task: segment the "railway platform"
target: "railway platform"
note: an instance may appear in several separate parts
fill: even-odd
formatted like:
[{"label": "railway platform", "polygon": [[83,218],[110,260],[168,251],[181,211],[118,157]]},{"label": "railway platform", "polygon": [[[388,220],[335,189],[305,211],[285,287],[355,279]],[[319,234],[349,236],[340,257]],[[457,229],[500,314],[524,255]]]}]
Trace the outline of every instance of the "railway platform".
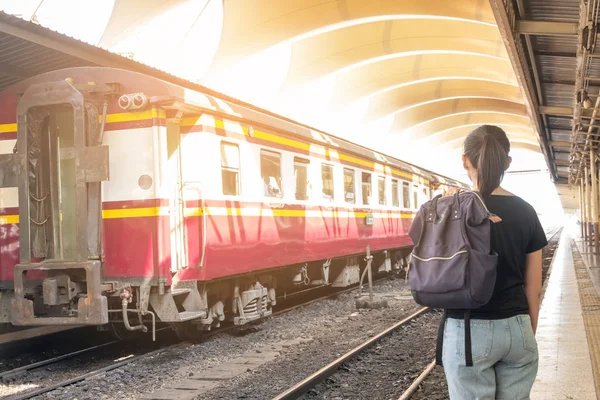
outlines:
[{"label": "railway platform", "polygon": [[587,246],[571,232],[565,229],[554,257],[542,304],[537,335],[540,359],[538,375],[531,396],[532,400],[568,399],[589,400],[596,399],[600,384],[600,320],[598,314],[600,303],[600,259],[590,253]]}]

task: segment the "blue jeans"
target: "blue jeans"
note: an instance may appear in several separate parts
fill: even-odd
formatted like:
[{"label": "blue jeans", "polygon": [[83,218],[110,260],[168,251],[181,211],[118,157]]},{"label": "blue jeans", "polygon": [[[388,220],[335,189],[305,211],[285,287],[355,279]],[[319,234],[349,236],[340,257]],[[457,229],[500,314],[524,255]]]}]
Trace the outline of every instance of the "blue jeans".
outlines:
[{"label": "blue jeans", "polygon": [[483,400],[500,399],[521,400],[530,398],[530,392],[536,377],[538,368],[538,353],[537,344],[528,315],[519,315],[508,319],[494,320],[471,319],[471,330],[473,367],[465,367],[465,347],[464,320],[448,318],[444,331],[443,354],[443,364],[451,400]]}]

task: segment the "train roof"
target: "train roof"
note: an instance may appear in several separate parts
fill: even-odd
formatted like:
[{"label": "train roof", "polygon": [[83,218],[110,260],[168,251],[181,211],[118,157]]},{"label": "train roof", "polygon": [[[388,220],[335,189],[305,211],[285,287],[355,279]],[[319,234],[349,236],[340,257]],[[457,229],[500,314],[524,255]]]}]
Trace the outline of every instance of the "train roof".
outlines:
[{"label": "train roof", "polygon": [[143,87],[151,102],[166,106],[176,104],[189,112],[210,112],[229,118],[243,121],[299,136],[308,141],[318,143],[331,148],[335,148],[367,158],[383,165],[393,166],[425,177],[433,182],[464,187],[468,185],[385,154],[381,153],[302,123],[207,88],[198,84],[181,79],[166,80],[155,76],[116,68],[91,66],[70,68],[47,72],[19,82],[0,93],[0,98],[21,93],[30,85],[38,82],[71,78],[77,83],[87,83],[91,81],[98,83],[120,83],[126,94],[128,89],[133,90]]}]

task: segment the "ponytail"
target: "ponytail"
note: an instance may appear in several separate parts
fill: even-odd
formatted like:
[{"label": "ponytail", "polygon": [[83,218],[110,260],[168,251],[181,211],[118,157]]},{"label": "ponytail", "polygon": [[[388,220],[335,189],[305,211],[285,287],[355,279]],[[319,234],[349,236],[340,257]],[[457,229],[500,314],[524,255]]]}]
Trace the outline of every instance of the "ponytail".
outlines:
[{"label": "ponytail", "polygon": [[477,170],[477,188],[484,200],[487,200],[493,191],[500,186],[507,164],[510,148],[510,144],[505,132],[500,127],[484,125],[477,128],[470,133],[465,140],[464,145],[464,153],[468,158],[471,163]]}]

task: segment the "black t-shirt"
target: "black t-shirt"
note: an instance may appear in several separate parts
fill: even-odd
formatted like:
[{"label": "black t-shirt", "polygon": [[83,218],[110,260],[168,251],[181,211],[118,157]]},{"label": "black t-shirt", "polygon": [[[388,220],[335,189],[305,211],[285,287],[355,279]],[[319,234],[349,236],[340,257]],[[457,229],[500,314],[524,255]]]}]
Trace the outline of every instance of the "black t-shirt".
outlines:
[{"label": "black t-shirt", "polygon": [[[528,303],[523,289],[525,274],[526,255],[539,250],[547,245],[547,239],[536,212],[533,207],[519,197],[511,196],[491,195],[486,203],[490,212],[500,217],[502,221],[492,225],[492,249],[498,253],[497,276],[493,296],[487,304],[477,309],[471,310],[471,318],[482,319],[502,319],[528,313]],[[462,318],[465,313],[448,310],[448,317]]]}]

